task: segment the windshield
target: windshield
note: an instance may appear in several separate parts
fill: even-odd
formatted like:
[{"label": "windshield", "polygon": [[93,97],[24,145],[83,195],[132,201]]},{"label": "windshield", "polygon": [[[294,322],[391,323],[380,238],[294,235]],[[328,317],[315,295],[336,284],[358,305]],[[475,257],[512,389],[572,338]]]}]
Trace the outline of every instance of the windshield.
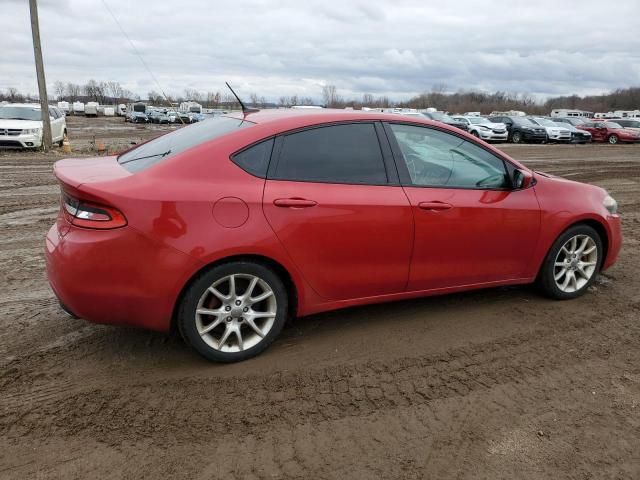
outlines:
[{"label": "windshield", "polygon": [[520,117],[517,117],[513,118],[514,123],[518,125],[535,125],[533,126],[537,125],[529,119],[527,118]]},{"label": "windshield", "polygon": [[253,122],[227,117],[219,117],[197,123],[174,131],[156,138],[122,154],[118,158],[118,162],[129,171],[133,173],[146,169],[164,159],[168,158],[186,150],[234,131],[240,128],[244,128],[253,125]]},{"label": "windshield", "polygon": [[488,124],[493,123],[488,120],[488,119],[481,117],[475,117],[467,119],[473,124]]},{"label": "windshield", "polygon": [[542,118],[537,117],[532,120],[535,122],[539,125],[543,126],[554,127],[559,126],[558,124],[550,120]]},{"label": "windshield", "polygon": [[569,123],[559,122],[553,122],[555,126],[561,127],[567,129],[571,131],[575,131],[577,130],[575,126]]},{"label": "windshield", "polygon": [[442,122],[452,122],[456,123],[454,119],[448,115],[444,114],[440,112],[428,112],[427,115],[431,117],[433,119]]},{"label": "windshield", "polygon": [[22,106],[0,106],[0,119],[8,119],[23,120],[38,121],[42,120],[41,112],[41,108]]}]

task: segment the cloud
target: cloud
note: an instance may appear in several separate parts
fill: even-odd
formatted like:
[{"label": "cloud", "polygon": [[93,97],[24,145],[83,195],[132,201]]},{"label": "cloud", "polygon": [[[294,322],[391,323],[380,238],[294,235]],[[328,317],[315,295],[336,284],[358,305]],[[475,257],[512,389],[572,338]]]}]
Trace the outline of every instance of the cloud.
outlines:
[{"label": "cloud", "polygon": [[[324,1],[208,0],[136,2],[129,0],[105,0],[165,91],[179,95],[186,87],[209,91],[224,90],[224,81],[232,81],[245,96],[253,92],[272,100],[284,95],[310,96],[320,100],[322,85],[335,84],[341,96],[360,96],[365,93],[403,99],[442,84],[449,90],[498,90],[546,96],[572,93],[587,94],[640,83],[640,37],[634,34],[640,13],[640,1],[618,0],[614,15],[603,15],[601,0],[582,0],[578,9],[574,3],[545,0],[524,3],[498,0],[459,0],[455,2],[428,2],[413,0]],[[115,80],[144,97],[148,91],[160,89],[100,0],[40,0],[40,19],[47,80],[50,85],[56,80],[84,83],[89,79]],[[37,91],[27,2],[23,0],[4,0],[0,28],[0,43],[4,48],[0,66],[0,90],[13,86],[25,92]]]}]

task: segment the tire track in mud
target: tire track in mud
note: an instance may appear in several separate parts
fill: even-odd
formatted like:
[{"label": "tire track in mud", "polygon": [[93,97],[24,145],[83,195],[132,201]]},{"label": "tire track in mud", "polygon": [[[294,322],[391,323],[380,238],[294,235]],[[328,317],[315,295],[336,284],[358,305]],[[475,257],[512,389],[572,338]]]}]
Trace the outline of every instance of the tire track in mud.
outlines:
[{"label": "tire track in mud", "polygon": [[263,433],[280,424],[292,428],[301,423],[331,421],[354,416],[362,416],[397,408],[407,408],[450,397],[463,397],[501,385],[526,383],[545,376],[557,369],[579,364],[588,359],[606,360],[617,344],[631,343],[637,346],[640,324],[627,318],[613,330],[611,321],[604,321],[596,315],[592,319],[563,323],[561,332],[552,329],[508,337],[502,341],[452,350],[441,355],[399,359],[393,363],[375,362],[351,366],[344,365],[306,373],[279,374],[260,377],[164,380],[70,389],[63,383],[57,393],[50,388],[50,379],[46,379],[43,398],[36,381],[32,390],[16,382],[20,391],[12,392],[12,376],[20,372],[11,369],[3,377],[3,409],[0,415],[0,433],[13,436],[86,435],[90,437],[98,436],[105,442],[119,442],[118,438],[140,439],[157,435],[167,435],[179,441],[200,442],[204,431],[209,435],[223,435],[231,431],[239,435]]}]

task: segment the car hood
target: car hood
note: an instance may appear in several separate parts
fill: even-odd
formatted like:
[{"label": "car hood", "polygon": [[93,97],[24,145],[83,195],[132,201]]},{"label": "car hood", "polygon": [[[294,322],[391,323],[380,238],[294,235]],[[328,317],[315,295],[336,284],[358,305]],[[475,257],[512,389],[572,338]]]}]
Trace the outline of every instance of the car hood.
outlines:
[{"label": "car hood", "polygon": [[42,128],[42,121],[22,120],[0,119],[0,129],[25,129]]}]

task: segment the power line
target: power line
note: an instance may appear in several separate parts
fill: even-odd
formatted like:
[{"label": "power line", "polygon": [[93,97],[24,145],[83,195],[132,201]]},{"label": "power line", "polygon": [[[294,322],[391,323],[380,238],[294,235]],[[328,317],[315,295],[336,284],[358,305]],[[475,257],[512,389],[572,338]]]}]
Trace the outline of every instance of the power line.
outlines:
[{"label": "power line", "polygon": [[114,14],[111,10],[105,0],[101,0],[105,8],[111,16],[116,24],[131,46],[134,52],[138,57],[145,68],[148,72],[155,83],[160,90],[163,96],[171,107],[171,102],[166,94],[164,90],[151,70],[138,50],[135,45],[126,32]]}]

